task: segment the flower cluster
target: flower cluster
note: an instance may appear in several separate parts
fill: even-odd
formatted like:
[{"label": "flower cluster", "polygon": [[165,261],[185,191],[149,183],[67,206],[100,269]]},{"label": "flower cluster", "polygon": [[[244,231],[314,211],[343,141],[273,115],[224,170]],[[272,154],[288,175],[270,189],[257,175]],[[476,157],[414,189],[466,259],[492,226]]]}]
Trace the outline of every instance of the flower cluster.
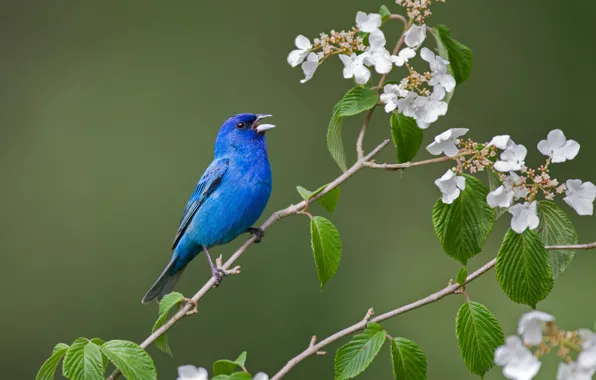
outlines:
[{"label": "flower cluster", "polygon": [[575,140],[567,140],[562,131],[554,130],[549,133],[546,140],[539,141],[538,150],[548,157],[545,164],[536,169],[528,168],[525,163],[527,152],[526,146],[515,143],[508,135],[496,136],[487,144],[479,144],[471,140],[463,141],[459,139],[469,130],[458,128],[447,131],[435,137],[435,141],[426,148],[433,155],[444,154],[455,159],[457,163],[452,175],[444,176],[436,182],[443,195],[443,202],[451,204],[465,187],[465,178],[455,174],[462,174],[466,170],[473,173],[487,169],[492,170],[497,174],[501,184],[488,194],[487,201],[490,207],[507,209],[512,216],[511,227],[516,233],[522,233],[527,229],[535,229],[539,226],[536,198],[541,192],[547,200],[553,200],[557,194],[565,193],[563,200],[580,215],[593,215],[593,204],[596,199],[596,186],[590,182],[583,182],[578,179],[571,179],[562,184],[555,178],[550,177],[549,168],[551,164],[564,162],[575,158],[579,152],[580,146]]},{"label": "flower cluster", "polygon": [[[396,4],[400,5],[406,8],[407,10],[408,17],[415,20],[417,22],[422,24],[425,20],[425,18],[430,16],[433,14],[429,8],[432,0],[396,0]],[[445,0],[436,0],[439,2],[445,2]]]},{"label": "flower cluster", "polygon": [[[506,378],[514,380],[531,380],[537,375],[541,366],[540,357],[558,347],[557,355],[566,361],[559,364],[557,380],[590,380],[596,371],[596,333],[586,329],[581,329],[576,332],[559,330],[554,323],[555,319],[552,315],[539,311],[533,311],[523,315],[518,324],[518,335],[507,337],[504,345],[495,350],[495,363],[503,368],[503,374]],[[576,361],[571,358],[571,347],[579,351]],[[533,347],[537,347],[535,353],[529,350]]]},{"label": "flower cluster", "polygon": [[[186,365],[178,367],[178,375],[177,380],[208,380],[208,371],[204,368],[200,367],[196,367],[192,365]],[[269,380],[269,376],[263,372],[259,372],[252,377],[253,380]]]}]

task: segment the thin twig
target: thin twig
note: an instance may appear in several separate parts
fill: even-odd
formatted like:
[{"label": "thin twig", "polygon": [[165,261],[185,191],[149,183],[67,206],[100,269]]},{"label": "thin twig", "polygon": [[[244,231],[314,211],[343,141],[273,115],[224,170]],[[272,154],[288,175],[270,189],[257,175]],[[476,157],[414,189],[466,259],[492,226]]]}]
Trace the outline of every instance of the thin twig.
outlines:
[{"label": "thin twig", "polygon": [[[273,376],[270,380],[280,380],[299,363],[323,348],[345,336],[351,335],[359,330],[364,329],[369,321],[378,323],[422,307],[435,302],[449,295],[454,294],[463,286],[456,283],[448,285],[444,288],[421,299],[380,315],[369,320],[365,319],[328,337],[316,344],[312,345],[295,357],[288,361],[286,365]],[[490,270],[496,265],[496,258],[492,260],[468,276],[464,285],[476,279]],[[560,246],[546,246],[546,250],[579,249],[596,249],[596,242],[588,244]]]},{"label": "thin twig", "polygon": [[443,156],[437,158],[414,162],[410,162],[398,164],[379,164],[372,162],[366,162],[365,165],[370,168],[387,170],[396,171],[394,170],[405,169],[425,165],[435,163],[448,162],[446,161],[454,160],[458,158],[458,156],[451,157],[447,156]]}]

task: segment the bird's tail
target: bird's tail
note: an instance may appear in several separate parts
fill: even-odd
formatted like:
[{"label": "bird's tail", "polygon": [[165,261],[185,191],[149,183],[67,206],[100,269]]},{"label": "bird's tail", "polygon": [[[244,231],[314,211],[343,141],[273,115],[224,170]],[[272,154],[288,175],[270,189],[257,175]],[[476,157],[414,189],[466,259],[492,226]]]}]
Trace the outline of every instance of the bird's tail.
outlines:
[{"label": "bird's tail", "polygon": [[184,267],[174,272],[173,269],[177,261],[177,257],[175,254],[174,256],[163,272],[147,293],[143,298],[142,303],[148,303],[155,299],[160,300],[166,295],[172,291],[183,272],[184,271]]}]

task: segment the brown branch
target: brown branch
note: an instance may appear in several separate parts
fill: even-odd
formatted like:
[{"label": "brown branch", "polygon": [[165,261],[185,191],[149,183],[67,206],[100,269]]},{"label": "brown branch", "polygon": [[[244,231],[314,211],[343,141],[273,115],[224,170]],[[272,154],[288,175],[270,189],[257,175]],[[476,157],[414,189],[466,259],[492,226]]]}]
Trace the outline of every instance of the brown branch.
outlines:
[{"label": "brown branch", "polygon": [[[455,284],[451,284],[440,290],[424,298],[372,318],[363,320],[330,336],[316,344],[310,346],[305,350],[287,362],[287,364],[272,377],[271,380],[280,380],[300,362],[341,338],[345,337],[365,328],[368,322],[373,322],[378,323],[422,307],[435,302],[460,290],[463,286],[455,282]],[[465,285],[476,279],[490,270],[496,265],[496,258],[492,260],[468,276],[465,283]],[[546,250],[580,249],[583,250],[592,249],[596,249],[596,242],[588,244],[560,246],[546,246]]]}]

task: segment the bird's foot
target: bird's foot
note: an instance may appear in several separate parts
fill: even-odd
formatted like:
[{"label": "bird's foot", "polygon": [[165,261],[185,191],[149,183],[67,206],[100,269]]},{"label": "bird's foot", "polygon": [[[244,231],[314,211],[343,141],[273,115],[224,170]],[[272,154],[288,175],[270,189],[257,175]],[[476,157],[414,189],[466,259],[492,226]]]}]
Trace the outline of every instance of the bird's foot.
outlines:
[{"label": "bird's foot", "polygon": [[198,313],[198,302],[191,298],[183,298],[183,301],[187,303],[193,305],[193,308],[186,313],[187,316]]},{"label": "bird's foot", "polygon": [[258,244],[259,243],[260,243],[262,239],[265,235],[264,230],[260,228],[256,227],[252,227],[248,229],[247,232],[256,237],[255,241],[254,242]]},{"label": "bird's foot", "polygon": [[240,265],[228,270],[224,268],[221,254],[216,260],[216,264],[215,268],[212,268],[212,274],[215,280],[215,287],[219,286],[224,277],[228,277],[226,276],[240,274]]}]

